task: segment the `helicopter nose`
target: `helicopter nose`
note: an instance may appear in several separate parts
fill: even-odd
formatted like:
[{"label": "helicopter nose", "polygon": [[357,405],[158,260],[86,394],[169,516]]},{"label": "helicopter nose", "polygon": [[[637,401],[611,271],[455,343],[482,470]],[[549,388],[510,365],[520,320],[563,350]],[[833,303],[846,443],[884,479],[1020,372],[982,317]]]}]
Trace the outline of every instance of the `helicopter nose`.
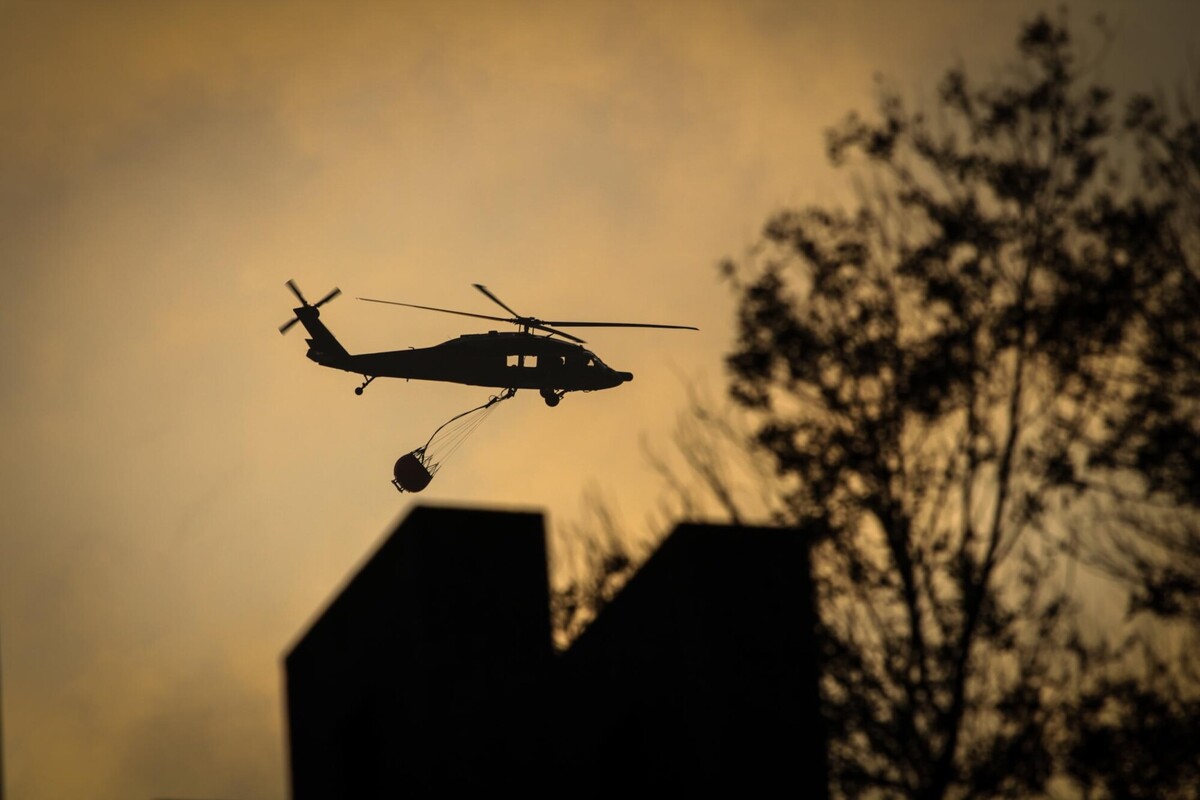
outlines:
[{"label": "helicopter nose", "polygon": [[622,382],[627,382],[632,381],[634,375],[630,372],[617,372],[617,376],[621,378]]}]

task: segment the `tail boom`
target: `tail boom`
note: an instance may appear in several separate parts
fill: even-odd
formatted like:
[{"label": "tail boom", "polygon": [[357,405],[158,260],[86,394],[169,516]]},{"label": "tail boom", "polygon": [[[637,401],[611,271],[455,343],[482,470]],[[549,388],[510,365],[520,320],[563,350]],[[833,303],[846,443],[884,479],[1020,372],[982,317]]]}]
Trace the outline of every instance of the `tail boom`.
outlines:
[{"label": "tail boom", "polygon": [[311,360],[324,366],[343,368],[351,356],[319,318],[320,311],[316,308],[310,306],[295,309],[296,316],[309,334],[306,341],[309,346],[307,357]]}]

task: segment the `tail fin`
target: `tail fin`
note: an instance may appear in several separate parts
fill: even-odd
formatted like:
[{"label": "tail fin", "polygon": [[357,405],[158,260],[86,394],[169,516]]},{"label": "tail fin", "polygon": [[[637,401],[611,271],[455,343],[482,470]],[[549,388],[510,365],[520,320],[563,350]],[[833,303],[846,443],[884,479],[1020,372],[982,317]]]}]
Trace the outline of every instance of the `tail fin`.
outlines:
[{"label": "tail fin", "polygon": [[341,366],[349,357],[348,353],[319,319],[319,307],[341,294],[340,289],[335,288],[323,298],[314,304],[309,303],[292,280],[287,280],[286,285],[301,303],[301,307],[293,309],[295,317],[279,328],[281,333],[285,333],[299,321],[306,329],[311,337],[306,340],[309,346],[308,358],[320,364],[330,366]]},{"label": "tail fin", "polygon": [[296,315],[310,336],[306,340],[309,346],[307,357],[320,364],[332,366],[336,366],[345,360],[349,358],[349,353],[323,323],[319,319],[319,311],[314,307],[302,307],[295,310]]}]

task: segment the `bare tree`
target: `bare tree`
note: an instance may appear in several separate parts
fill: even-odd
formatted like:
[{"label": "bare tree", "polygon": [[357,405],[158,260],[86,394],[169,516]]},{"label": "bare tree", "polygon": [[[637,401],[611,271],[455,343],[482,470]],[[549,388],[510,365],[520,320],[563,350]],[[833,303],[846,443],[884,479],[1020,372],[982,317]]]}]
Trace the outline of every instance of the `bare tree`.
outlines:
[{"label": "bare tree", "polygon": [[650,545],[650,540],[634,541],[622,521],[615,505],[598,487],[593,486],[583,493],[581,521],[566,524],[556,537],[553,549],[555,565],[551,597],[551,617],[556,647],[565,649],[595,618],[619,591],[646,555],[645,551]]}]

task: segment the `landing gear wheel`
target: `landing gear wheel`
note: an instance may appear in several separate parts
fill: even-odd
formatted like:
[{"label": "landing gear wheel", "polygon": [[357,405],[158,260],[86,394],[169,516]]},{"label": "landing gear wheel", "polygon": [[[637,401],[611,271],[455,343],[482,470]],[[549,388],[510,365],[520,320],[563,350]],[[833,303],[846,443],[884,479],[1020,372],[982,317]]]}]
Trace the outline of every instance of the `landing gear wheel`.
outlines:
[{"label": "landing gear wheel", "polygon": [[362,386],[354,388],[354,391],[356,395],[360,396],[364,393],[364,388]]},{"label": "landing gear wheel", "polygon": [[546,403],[550,407],[554,407],[558,405],[562,398],[565,392],[561,391],[556,391],[548,389],[542,389],[540,393]]},{"label": "landing gear wheel", "polygon": [[368,376],[364,375],[365,380],[361,386],[356,387],[354,391],[356,395],[360,396],[363,394],[364,390],[375,378],[372,376]]}]

